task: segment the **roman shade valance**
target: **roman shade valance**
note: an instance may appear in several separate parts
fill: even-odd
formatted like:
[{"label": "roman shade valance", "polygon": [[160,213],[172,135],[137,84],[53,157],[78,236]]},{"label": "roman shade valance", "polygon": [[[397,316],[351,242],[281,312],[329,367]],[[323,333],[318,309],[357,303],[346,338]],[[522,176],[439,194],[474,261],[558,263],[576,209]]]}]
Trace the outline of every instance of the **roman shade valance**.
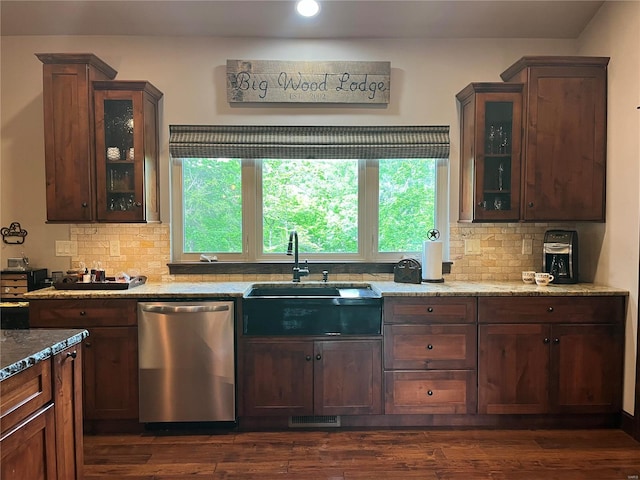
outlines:
[{"label": "roman shade valance", "polygon": [[172,158],[274,158],[283,159],[306,158],[334,159],[432,158],[449,159],[449,126],[245,126],[211,126],[171,125],[169,147]]}]

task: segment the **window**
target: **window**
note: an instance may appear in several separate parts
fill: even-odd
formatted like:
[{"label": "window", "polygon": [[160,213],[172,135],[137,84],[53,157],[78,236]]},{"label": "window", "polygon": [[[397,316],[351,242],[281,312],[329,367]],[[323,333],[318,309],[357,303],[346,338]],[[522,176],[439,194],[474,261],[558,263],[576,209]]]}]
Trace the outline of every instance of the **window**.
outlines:
[{"label": "window", "polygon": [[[299,236],[300,250],[308,254],[358,255],[358,216],[360,202],[358,193],[359,175],[359,160],[299,159],[263,159],[258,165],[258,175],[262,175],[261,189],[262,225],[262,254],[283,253],[290,230],[296,230]],[[255,186],[260,192],[260,185]]]},{"label": "window", "polygon": [[[297,230],[300,242],[300,253],[311,260],[396,261],[403,255],[419,253],[430,228],[439,228],[446,246],[448,189],[448,164],[443,156],[417,157],[404,138],[398,144],[398,137],[382,140],[372,149],[371,138],[359,139],[359,149],[343,140],[327,142],[308,133],[301,138],[294,127],[276,127],[281,129],[292,129],[293,133],[270,143],[264,139],[247,146],[247,135],[237,136],[245,143],[215,142],[209,131],[207,142],[194,141],[194,127],[173,125],[170,145],[172,160],[172,232],[174,261],[195,261],[202,254],[217,255],[219,259],[251,262],[283,260],[290,230]],[[394,129],[378,127],[378,133]],[[226,134],[235,127],[217,127],[225,129]],[[445,147],[448,154],[448,127]],[[253,127],[264,131],[270,127]],[[413,155],[400,158],[400,153]],[[314,127],[326,131],[327,127]],[[244,154],[224,156],[229,153]]]}]

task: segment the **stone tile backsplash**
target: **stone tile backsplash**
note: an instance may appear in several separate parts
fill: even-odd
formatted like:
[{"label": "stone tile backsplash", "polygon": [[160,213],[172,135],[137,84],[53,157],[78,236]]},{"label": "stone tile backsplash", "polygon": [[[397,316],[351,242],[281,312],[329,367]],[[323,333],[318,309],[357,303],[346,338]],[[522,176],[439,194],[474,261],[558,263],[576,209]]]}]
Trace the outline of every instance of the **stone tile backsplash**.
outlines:
[{"label": "stone tile backsplash", "polygon": [[[149,282],[192,281],[241,281],[248,280],[267,281],[288,280],[291,275],[171,275],[167,265],[171,260],[170,243],[170,228],[168,224],[92,224],[71,226],[69,239],[78,243],[78,255],[71,258],[73,268],[83,261],[89,267],[96,261],[100,261],[110,277],[122,271],[131,274],[145,274]],[[497,224],[458,224],[450,225],[450,259],[453,263],[450,274],[445,275],[445,280],[475,281],[490,280],[498,281],[519,280],[522,270],[542,270],[541,254],[545,231],[551,228],[576,228],[570,225],[526,224],[515,223]],[[334,280],[364,281],[369,280],[392,280],[392,274],[366,274],[364,275],[334,276]],[[465,255],[465,240],[480,240],[481,255]],[[110,257],[110,240],[118,240],[120,248],[120,257]],[[522,254],[523,239],[532,239],[532,254]]]}]

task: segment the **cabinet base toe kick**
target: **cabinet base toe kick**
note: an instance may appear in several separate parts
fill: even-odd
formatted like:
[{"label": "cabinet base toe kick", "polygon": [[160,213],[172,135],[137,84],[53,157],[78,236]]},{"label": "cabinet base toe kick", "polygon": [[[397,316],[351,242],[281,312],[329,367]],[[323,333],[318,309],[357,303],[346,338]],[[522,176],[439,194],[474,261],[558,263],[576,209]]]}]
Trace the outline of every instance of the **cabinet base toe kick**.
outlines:
[{"label": "cabinet base toe kick", "polygon": [[507,429],[577,429],[600,428],[621,428],[621,412],[610,414],[591,414],[551,415],[547,414],[533,415],[478,415],[462,414],[442,415],[438,414],[382,415],[346,415],[338,416],[339,424],[326,425],[322,424],[314,425],[292,425],[292,417],[282,416],[242,417],[238,418],[238,430],[243,431],[268,430],[282,430],[302,427],[307,428],[329,429],[342,428],[467,428],[490,429],[494,428]]}]

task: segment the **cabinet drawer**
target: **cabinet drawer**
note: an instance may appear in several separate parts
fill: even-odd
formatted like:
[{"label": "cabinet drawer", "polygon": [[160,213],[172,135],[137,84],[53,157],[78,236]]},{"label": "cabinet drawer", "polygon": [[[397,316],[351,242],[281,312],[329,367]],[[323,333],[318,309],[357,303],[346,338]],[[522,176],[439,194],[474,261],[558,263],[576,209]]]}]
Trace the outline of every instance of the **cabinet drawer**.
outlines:
[{"label": "cabinet drawer", "polygon": [[12,281],[10,282],[24,282],[24,285],[27,285],[28,277],[29,276],[25,273],[2,273],[2,277],[0,281],[3,286],[6,282]]},{"label": "cabinet drawer", "polygon": [[48,358],[8,378],[0,383],[0,431],[4,433],[32,414],[44,405],[51,401],[52,395],[51,363]]},{"label": "cabinet drawer", "polygon": [[21,292],[4,293],[4,291],[0,294],[0,298],[4,301],[19,301],[23,299],[24,299],[24,294]]},{"label": "cabinet drawer", "polygon": [[388,324],[414,324],[437,323],[474,323],[476,318],[476,299],[467,297],[450,297],[446,298],[438,297],[393,297],[384,299],[384,322]]},{"label": "cabinet drawer", "polygon": [[477,401],[475,373],[471,371],[434,371],[430,372],[385,372],[385,414],[456,414],[475,413]]},{"label": "cabinet drawer", "polygon": [[543,297],[480,297],[478,301],[478,323],[501,323],[530,322],[553,323],[557,322],[568,323],[617,323],[623,321],[624,317],[625,301],[625,296],[588,296],[560,297],[547,296]]},{"label": "cabinet drawer", "polygon": [[385,369],[415,369],[419,370],[432,369],[463,369],[476,367],[477,337],[477,325],[466,324],[462,325],[385,325],[384,329],[385,349]]},{"label": "cabinet drawer", "polygon": [[0,288],[2,296],[8,296],[10,297],[19,295],[21,296],[28,291],[28,287],[25,285],[7,285],[3,284]]},{"label": "cabinet drawer", "polygon": [[0,286],[3,288],[8,287],[10,288],[15,287],[22,287],[27,288],[28,286],[28,282],[26,278],[24,279],[6,279],[3,274],[2,280],[1,278],[0,282]]},{"label": "cabinet drawer", "polygon": [[63,326],[67,328],[86,328],[90,326],[124,326],[137,324],[137,300],[111,299],[92,299],[90,300],[30,300],[30,326],[35,327],[56,327]]}]

